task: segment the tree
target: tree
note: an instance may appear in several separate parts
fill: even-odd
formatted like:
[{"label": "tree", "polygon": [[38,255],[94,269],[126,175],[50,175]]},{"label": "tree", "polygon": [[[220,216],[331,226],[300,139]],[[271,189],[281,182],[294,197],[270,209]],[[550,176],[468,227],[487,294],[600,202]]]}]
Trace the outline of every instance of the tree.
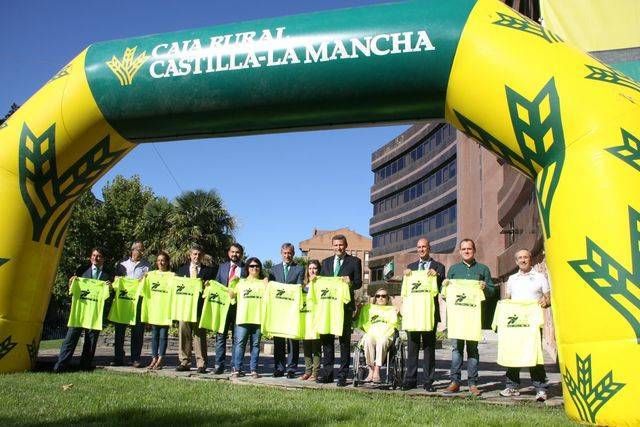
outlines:
[{"label": "tree", "polygon": [[178,264],[188,261],[188,249],[192,243],[199,243],[203,248],[205,253],[209,255],[214,263],[218,263],[225,258],[228,246],[234,241],[232,233],[235,227],[235,220],[225,208],[222,199],[215,190],[206,191],[202,190],[183,192],[174,202],[174,209],[169,216],[170,226],[167,241],[167,247],[174,263]]},{"label": "tree", "polygon": [[162,197],[150,200],[144,207],[135,228],[135,235],[144,241],[146,245],[147,252],[156,256],[159,251],[167,249],[167,237],[171,224],[169,219],[174,207],[166,198]]},{"label": "tree", "polygon": [[118,175],[104,186],[102,192],[104,203],[103,207],[105,216],[105,222],[103,230],[107,239],[106,245],[109,252],[114,254],[119,260],[128,254],[132,242],[136,240],[144,240],[142,236],[136,235],[136,228],[144,208],[155,196],[150,187],[143,186],[138,175],[128,178]]},{"label": "tree", "polygon": [[269,276],[274,265],[274,262],[270,259],[266,259],[262,264],[262,269],[265,276],[265,277],[269,277]]},{"label": "tree", "polygon": [[18,110],[20,106],[14,102],[15,103],[12,103],[8,112],[3,118],[0,118],[0,125],[2,124],[12,115]]}]

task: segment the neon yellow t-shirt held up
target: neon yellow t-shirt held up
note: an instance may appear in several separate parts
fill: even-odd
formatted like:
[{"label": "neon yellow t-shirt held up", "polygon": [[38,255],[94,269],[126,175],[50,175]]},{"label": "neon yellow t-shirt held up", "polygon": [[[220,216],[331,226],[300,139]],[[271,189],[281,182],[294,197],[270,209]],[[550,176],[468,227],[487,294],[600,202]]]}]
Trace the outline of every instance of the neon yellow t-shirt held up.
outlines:
[{"label": "neon yellow t-shirt held up", "polygon": [[141,292],[141,283],[138,279],[118,277],[113,283],[114,296],[108,316],[108,320],[115,323],[130,325],[135,325],[137,312],[138,299]]},{"label": "neon yellow t-shirt held up", "polygon": [[404,276],[401,290],[402,302],[402,329],[408,331],[430,331],[434,329],[435,303],[434,298],[438,293],[436,276],[429,276],[427,271],[412,271],[411,274]]},{"label": "neon yellow t-shirt held up", "polygon": [[341,336],[343,327],[344,317],[344,304],[350,302],[349,286],[339,277],[318,277],[310,284],[307,303],[311,300],[313,306],[314,316],[314,325],[318,334],[331,334],[337,336]]},{"label": "neon yellow t-shirt held up", "polygon": [[262,280],[250,279],[240,279],[237,283],[235,287],[237,305],[236,320],[236,324],[251,324],[262,325],[263,310],[262,306],[263,302],[263,297],[266,286]]},{"label": "neon yellow t-shirt held up", "polygon": [[202,297],[204,301],[199,327],[223,334],[227,315],[231,299],[228,293],[227,287],[215,281],[209,281],[203,292]]},{"label": "neon yellow t-shirt held up", "polygon": [[172,305],[171,316],[173,320],[189,322],[197,322],[197,311],[198,301],[202,288],[202,281],[198,278],[191,278],[174,276],[169,278],[169,283],[172,293]]},{"label": "neon yellow t-shirt held up", "polygon": [[148,273],[144,280],[142,290],[143,302],[142,306],[141,321],[152,325],[161,326],[169,326],[172,324],[171,313],[171,298],[173,293],[169,283],[169,278],[174,276],[174,272],[165,272],[156,270]]},{"label": "neon yellow t-shirt held up", "polygon": [[544,363],[540,331],[544,322],[543,311],[536,300],[500,300],[497,305],[493,320],[492,327],[498,334],[498,350],[497,363],[502,366],[509,367],[529,367]]},{"label": "neon yellow t-shirt held up", "polygon": [[69,292],[72,296],[72,303],[68,322],[67,326],[81,328],[97,330],[102,330],[102,326],[104,303],[109,295],[109,288],[105,281],[76,277],[72,283]]},{"label": "neon yellow t-shirt held up", "polygon": [[270,281],[267,285],[263,301],[265,314],[262,325],[262,333],[271,336],[287,338],[296,338],[301,335],[300,310],[302,306],[302,289],[300,285],[294,284],[285,284],[273,281]]},{"label": "neon yellow t-shirt held up", "polygon": [[446,299],[447,315],[447,328],[448,338],[473,341],[479,341],[482,339],[481,320],[481,302],[485,300],[484,292],[481,288],[480,281],[464,279],[449,279],[448,285],[443,288],[442,295]]}]

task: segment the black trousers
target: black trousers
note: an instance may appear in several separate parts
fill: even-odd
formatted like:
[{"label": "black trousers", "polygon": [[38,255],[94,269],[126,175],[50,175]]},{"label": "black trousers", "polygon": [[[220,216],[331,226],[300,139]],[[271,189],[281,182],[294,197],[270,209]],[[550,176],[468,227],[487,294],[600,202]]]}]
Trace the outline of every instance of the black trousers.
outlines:
[{"label": "black trousers", "polygon": [[[351,355],[351,339],[353,311],[345,306],[344,313],[343,327],[342,336],[339,337],[340,353],[340,365],[337,374],[337,378],[344,379],[348,377]],[[333,368],[335,361],[335,336],[328,334],[326,335],[320,335],[320,339],[322,348],[322,357],[321,361],[322,369],[320,375],[323,377],[333,378]]]},{"label": "black trousers", "polygon": [[79,339],[83,332],[85,333],[85,338],[80,363],[81,369],[90,369],[95,354],[97,342],[100,332],[99,330],[93,330],[73,327],[68,329],[67,333],[60,349],[60,353],[57,361],[54,367],[54,371],[64,371],[68,366],[71,361]]},{"label": "black trousers", "polygon": [[407,332],[408,339],[407,346],[407,353],[406,370],[404,382],[413,385],[417,384],[417,377],[419,352],[422,348],[424,354],[423,361],[423,369],[425,377],[425,384],[431,385],[434,381],[435,369],[435,355],[436,335],[435,330],[429,331]]},{"label": "black trousers", "polygon": [[298,340],[295,340],[278,337],[273,337],[274,347],[274,371],[285,372],[285,371],[295,373],[297,369],[299,362],[300,344]]},{"label": "black trousers", "polygon": [[142,300],[141,297],[138,301],[135,325],[129,325],[117,323],[114,324],[115,329],[114,346],[114,360],[119,363],[124,363],[125,356],[124,343],[127,326],[131,328],[130,356],[131,362],[140,361],[143,344],[145,324],[141,322]]}]

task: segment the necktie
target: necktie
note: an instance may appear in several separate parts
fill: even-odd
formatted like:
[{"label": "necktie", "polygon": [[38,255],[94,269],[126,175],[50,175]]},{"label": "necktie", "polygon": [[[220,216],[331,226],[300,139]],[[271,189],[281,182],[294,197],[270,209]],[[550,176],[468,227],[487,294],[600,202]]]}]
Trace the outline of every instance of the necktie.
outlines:
[{"label": "necktie", "polygon": [[94,279],[98,279],[99,277],[99,271],[97,267],[94,267],[92,271],[92,278]]},{"label": "necktie", "polygon": [[289,266],[286,264],[284,264],[284,282],[286,283],[287,278],[289,269]]},{"label": "necktie", "polygon": [[193,264],[191,264],[190,271],[190,278],[197,278],[198,271],[197,270],[197,266]]},{"label": "necktie", "polygon": [[340,271],[342,260],[341,258],[336,258],[336,260],[334,266],[334,276],[338,276]]},{"label": "necktie", "polygon": [[230,267],[229,277],[228,280],[231,281],[235,276],[236,269],[237,267],[236,265],[232,263]]},{"label": "necktie", "polygon": [[419,270],[424,270],[425,268],[425,263],[424,261],[420,261],[419,264]]}]

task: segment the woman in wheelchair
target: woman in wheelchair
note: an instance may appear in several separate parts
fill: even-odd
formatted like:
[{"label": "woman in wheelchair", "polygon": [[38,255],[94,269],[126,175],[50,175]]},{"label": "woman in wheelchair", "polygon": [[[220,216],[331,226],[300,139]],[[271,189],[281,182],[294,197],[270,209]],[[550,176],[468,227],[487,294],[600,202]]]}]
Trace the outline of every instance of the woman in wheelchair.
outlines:
[{"label": "woman in wheelchair", "polygon": [[358,313],[356,319],[355,327],[363,330],[365,334],[362,340],[366,364],[369,368],[369,373],[364,382],[380,383],[380,369],[386,358],[387,352],[395,334],[399,328],[399,315],[397,309],[390,304],[390,298],[386,289],[380,288],[375,294],[373,304],[369,303],[359,307]]}]

